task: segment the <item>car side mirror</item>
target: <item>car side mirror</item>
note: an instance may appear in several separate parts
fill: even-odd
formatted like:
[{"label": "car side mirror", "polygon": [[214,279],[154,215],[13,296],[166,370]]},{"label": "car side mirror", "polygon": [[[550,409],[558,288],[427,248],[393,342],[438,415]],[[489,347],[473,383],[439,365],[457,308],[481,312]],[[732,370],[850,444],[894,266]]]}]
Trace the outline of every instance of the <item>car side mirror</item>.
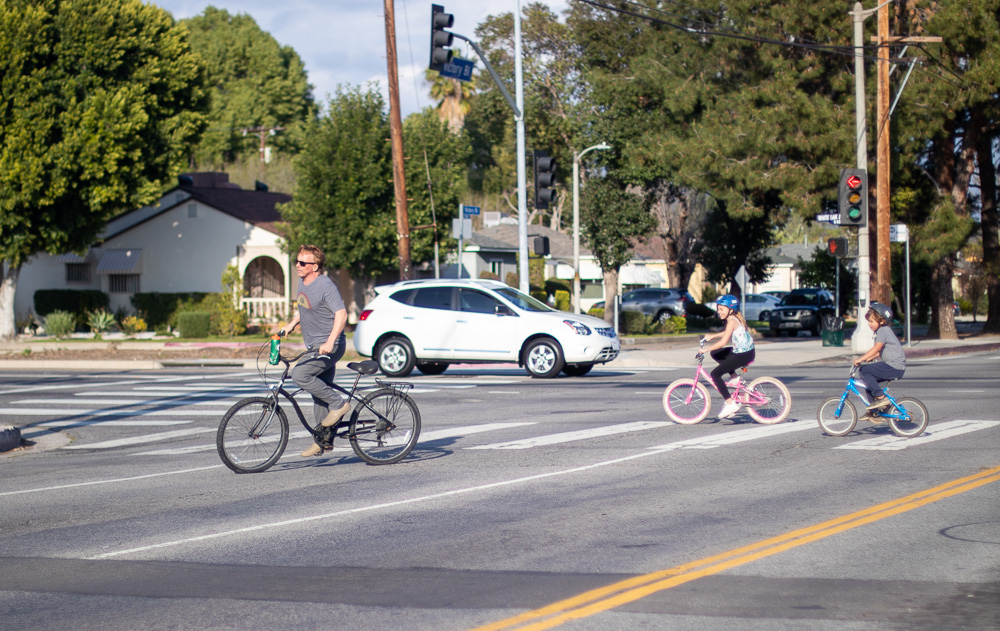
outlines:
[{"label": "car side mirror", "polygon": [[499,316],[509,316],[514,315],[510,308],[504,305],[495,305],[495,314]]}]

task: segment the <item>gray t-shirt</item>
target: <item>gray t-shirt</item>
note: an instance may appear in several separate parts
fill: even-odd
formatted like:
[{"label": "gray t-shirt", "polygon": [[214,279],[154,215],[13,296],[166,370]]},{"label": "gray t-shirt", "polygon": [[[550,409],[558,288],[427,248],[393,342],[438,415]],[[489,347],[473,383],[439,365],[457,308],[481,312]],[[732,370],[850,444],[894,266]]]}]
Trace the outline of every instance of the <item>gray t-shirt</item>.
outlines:
[{"label": "gray t-shirt", "polygon": [[881,354],[881,360],[891,367],[901,370],[905,370],[905,355],[900,342],[889,326],[884,325],[875,330],[874,342],[884,344]]},{"label": "gray t-shirt", "polygon": [[[319,275],[309,284],[300,283],[297,301],[301,329],[304,341],[310,349],[316,349],[326,341],[329,337],[334,325],[334,316],[340,310],[345,308],[345,304],[337,287],[330,278],[324,275]],[[342,333],[337,344],[345,344],[345,337]]]}]

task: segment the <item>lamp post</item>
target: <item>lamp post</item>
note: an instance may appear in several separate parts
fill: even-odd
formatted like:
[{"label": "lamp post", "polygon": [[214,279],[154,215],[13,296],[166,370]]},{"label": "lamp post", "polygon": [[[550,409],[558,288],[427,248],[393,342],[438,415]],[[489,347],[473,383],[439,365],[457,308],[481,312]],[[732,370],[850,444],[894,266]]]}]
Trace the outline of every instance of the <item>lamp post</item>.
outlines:
[{"label": "lamp post", "polygon": [[610,150],[611,146],[603,142],[598,145],[592,146],[579,153],[574,153],[573,164],[573,265],[574,269],[573,292],[573,307],[574,313],[580,313],[580,299],[581,295],[580,274],[580,246],[579,223],[579,160],[587,153],[593,150]]}]

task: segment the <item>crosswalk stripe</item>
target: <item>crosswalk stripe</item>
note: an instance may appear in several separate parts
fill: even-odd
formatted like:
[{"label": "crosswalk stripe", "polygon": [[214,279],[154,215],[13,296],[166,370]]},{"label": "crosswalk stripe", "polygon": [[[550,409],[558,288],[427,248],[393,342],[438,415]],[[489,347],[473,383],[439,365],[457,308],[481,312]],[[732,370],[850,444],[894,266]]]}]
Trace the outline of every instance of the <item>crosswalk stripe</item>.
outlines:
[{"label": "crosswalk stripe", "polygon": [[[151,401],[147,399],[113,399],[112,404],[116,406],[127,405],[148,405],[177,407],[192,406],[224,406],[228,408],[236,402],[234,398],[228,398],[209,401],[194,401],[172,400],[167,399],[155,401]],[[17,405],[60,404],[73,404],[96,405],[109,404],[108,399],[75,399],[71,400],[61,399],[25,399],[12,402]]]},{"label": "crosswalk stripe", "polygon": [[930,424],[924,434],[911,438],[904,438],[893,435],[881,436],[853,442],[835,447],[835,449],[878,450],[900,450],[917,446],[971,432],[998,426],[1000,422],[985,420],[957,420],[948,422]]},{"label": "crosswalk stripe", "polygon": [[164,426],[187,424],[193,422],[188,420],[115,420],[89,419],[44,421],[32,424],[28,427],[70,428],[99,425],[99,426],[118,427],[141,427]]},{"label": "crosswalk stripe", "polygon": [[186,410],[182,412],[175,410],[146,410],[142,409],[130,410],[84,409],[40,408],[25,409],[21,408],[0,408],[0,414],[27,416],[56,416],[60,417],[71,416],[167,416],[175,417],[180,416],[202,416],[207,417],[211,416],[220,417],[220,412],[216,410]]},{"label": "crosswalk stripe", "polygon": [[769,437],[787,433],[812,429],[818,431],[818,424],[802,421],[766,426],[757,426],[747,429],[743,429],[679,441],[649,448],[655,450],[693,448],[704,449]]},{"label": "crosswalk stripe", "polygon": [[525,449],[540,446],[557,444],[648,429],[673,425],[671,422],[651,421],[645,421],[612,425],[607,425],[591,429],[566,432],[535,437],[514,441],[469,447],[467,449],[489,450],[510,449]]},{"label": "crosswalk stripe", "polygon": [[157,441],[166,440],[204,433],[217,431],[215,429],[205,428],[189,428],[189,429],[151,434],[146,434],[133,437],[80,445],[70,445],[62,448],[67,450],[80,449],[105,449]]}]

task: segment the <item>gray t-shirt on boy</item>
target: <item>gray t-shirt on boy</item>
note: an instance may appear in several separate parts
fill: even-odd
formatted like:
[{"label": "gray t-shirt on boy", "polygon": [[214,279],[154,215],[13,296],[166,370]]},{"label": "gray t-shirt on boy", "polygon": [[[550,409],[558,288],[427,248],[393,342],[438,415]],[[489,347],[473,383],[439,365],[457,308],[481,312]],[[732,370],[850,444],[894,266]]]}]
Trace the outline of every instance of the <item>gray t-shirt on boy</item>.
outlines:
[{"label": "gray t-shirt on boy", "polygon": [[881,355],[881,360],[891,367],[901,370],[905,370],[905,355],[900,342],[896,336],[888,325],[883,325],[876,330],[874,340],[876,344],[880,342],[884,344]]},{"label": "gray t-shirt on boy", "polygon": [[[333,328],[335,314],[340,310],[345,308],[345,304],[337,287],[328,276],[320,275],[309,284],[299,283],[299,293],[297,299],[301,329],[304,341],[310,349],[316,349],[328,339]],[[345,344],[345,337],[342,333],[337,344]]]}]

